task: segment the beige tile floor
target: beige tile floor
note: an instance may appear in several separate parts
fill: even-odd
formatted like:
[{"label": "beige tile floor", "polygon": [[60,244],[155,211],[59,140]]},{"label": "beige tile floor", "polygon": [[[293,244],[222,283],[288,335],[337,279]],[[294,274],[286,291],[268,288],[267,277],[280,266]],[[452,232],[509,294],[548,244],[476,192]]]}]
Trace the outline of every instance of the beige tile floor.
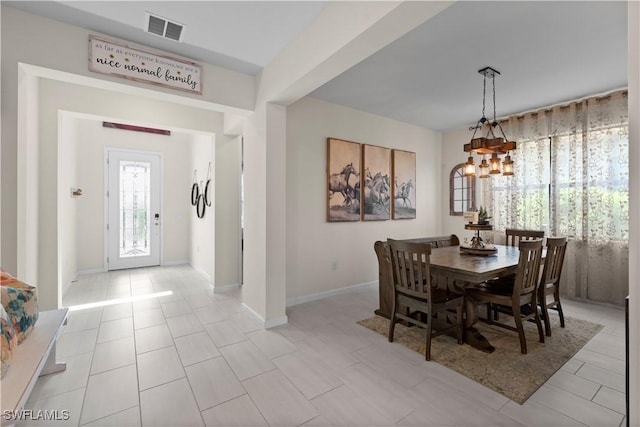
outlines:
[{"label": "beige tile floor", "polygon": [[600,322],[606,327],[523,405],[519,404],[405,348],[355,324],[357,320],[370,316],[377,305],[377,289],[366,289],[288,308],[289,325],[265,331],[241,305],[241,289],[212,294],[205,279],[187,265],[133,270],[81,276],[64,297],[64,306],[170,291],[170,295],[72,312],[58,343],[58,359],[67,362],[67,371],[39,378],[26,408],[69,410],[70,420],[58,423],[30,421],[21,425],[155,426],[393,426],[583,426],[616,427],[624,424],[624,315],[622,309],[564,300],[566,315]]}]

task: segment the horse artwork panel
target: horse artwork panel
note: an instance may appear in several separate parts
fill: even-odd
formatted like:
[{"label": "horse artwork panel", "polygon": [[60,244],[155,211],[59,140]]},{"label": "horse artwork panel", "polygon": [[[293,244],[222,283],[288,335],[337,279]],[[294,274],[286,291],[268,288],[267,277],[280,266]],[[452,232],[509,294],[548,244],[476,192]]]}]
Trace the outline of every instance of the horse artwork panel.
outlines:
[{"label": "horse artwork panel", "polygon": [[327,138],[327,221],[331,222],[348,221],[359,221],[361,216],[360,178],[361,174],[361,144],[354,142],[331,138]]},{"label": "horse artwork panel", "polygon": [[392,219],[416,219],[416,153],[399,150],[392,150],[392,173],[394,178],[392,187]]},{"label": "horse artwork panel", "polygon": [[363,145],[363,164],[364,172],[362,176],[361,188],[363,189],[362,198],[362,204],[363,220],[386,220],[390,219],[391,209],[391,188],[390,184],[391,166],[391,150],[387,148],[369,145]]}]

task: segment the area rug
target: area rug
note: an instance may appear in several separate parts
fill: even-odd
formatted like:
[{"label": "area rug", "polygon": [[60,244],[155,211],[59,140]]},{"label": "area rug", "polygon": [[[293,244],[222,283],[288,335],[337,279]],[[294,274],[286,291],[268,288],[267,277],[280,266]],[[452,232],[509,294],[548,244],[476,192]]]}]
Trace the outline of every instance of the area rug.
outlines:
[{"label": "area rug", "polygon": [[[597,333],[603,326],[586,321],[565,317],[565,328],[560,328],[558,317],[551,314],[552,337],[545,336],[545,343],[539,343],[536,325],[530,322],[525,322],[525,329],[528,354],[521,354],[518,333],[480,322],[475,326],[496,349],[493,353],[485,353],[468,345],[458,345],[455,338],[447,335],[438,336],[432,340],[431,359],[499,393],[520,404],[524,402]],[[393,341],[425,355],[425,335],[418,330],[397,323]],[[379,315],[356,322],[378,333],[386,338],[388,334],[389,320]],[[501,321],[506,322],[511,319],[502,314]]]}]

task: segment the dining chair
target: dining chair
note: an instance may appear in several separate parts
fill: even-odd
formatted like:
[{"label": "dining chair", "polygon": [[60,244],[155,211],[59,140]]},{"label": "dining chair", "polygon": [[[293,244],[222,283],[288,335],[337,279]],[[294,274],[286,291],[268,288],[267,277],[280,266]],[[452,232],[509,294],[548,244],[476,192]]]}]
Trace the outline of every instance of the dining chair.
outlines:
[{"label": "dining chair", "polygon": [[435,247],[438,248],[446,247],[451,246],[459,246],[460,244],[459,238],[454,234],[440,238],[437,238],[437,240],[435,240]]},{"label": "dining chair", "polygon": [[[564,317],[559,294],[560,281],[567,245],[567,239],[564,237],[548,237],[546,244],[546,253],[542,276],[538,289],[538,301],[544,323],[546,335],[551,337],[551,329],[548,309],[553,309],[558,312],[561,328],[565,327]],[[549,302],[547,296],[552,296],[553,300]]]},{"label": "dining chair", "polygon": [[[512,229],[507,228],[505,231],[506,245],[511,246],[518,246],[520,241],[523,241],[535,239],[543,239],[545,232],[540,230]],[[513,282],[515,275],[509,275],[497,280],[505,281],[508,283]],[[498,313],[496,310],[494,313],[494,319],[498,321]]]},{"label": "dining chair", "polygon": [[[523,322],[532,319],[536,322],[540,342],[544,342],[544,337],[541,320],[537,307],[537,293],[539,281],[542,250],[542,239],[524,240],[519,243],[519,259],[514,280],[509,284],[502,280],[496,281],[488,281],[484,288],[468,288],[465,296],[473,303],[488,304],[488,310],[487,323],[518,332],[522,354],[527,354],[526,340],[524,331]],[[515,322],[515,327],[508,324],[498,322],[490,316],[492,310],[498,311],[512,315]]]},{"label": "dining chair", "polygon": [[[394,296],[388,336],[389,342],[393,342],[395,323],[402,321],[423,328],[426,333],[426,346],[425,357],[427,361],[431,359],[431,338],[452,331],[456,332],[458,344],[462,344],[463,322],[463,295],[448,289],[442,289],[432,286],[430,271],[431,244],[406,242],[391,239],[387,239],[390,249],[393,274]],[[433,325],[437,314],[443,312],[447,314],[439,319],[445,325],[436,331]],[[451,316],[455,316],[455,323],[445,323]],[[406,310],[399,309],[402,304]]]},{"label": "dining chair", "polygon": [[[459,246],[460,244],[459,238],[454,234],[446,236],[441,236],[407,239],[403,239],[404,242],[419,243],[430,243],[433,250],[434,249],[452,246]],[[455,286],[455,281],[450,281],[446,276],[432,276],[432,286],[443,288],[450,288],[451,286]]]},{"label": "dining chair", "polygon": [[[431,242],[432,248],[440,248],[454,246],[460,246],[460,242],[458,236],[454,234],[449,235],[451,236],[437,237],[433,238],[433,241]],[[455,280],[450,280],[447,276],[437,275],[432,277],[432,281],[434,279],[436,287],[445,288],[451,288],[455,289],[456,284]]]},{"label": "dining chair", "polygon": [[[506,245],[511,246],[518,246],[520,241],[523,241],[535,239],[543,239],[545,232],[540,230],[512,229],[505,229]],[[503,286],[509,286],[509,283],[512,283],[515,278],[515,275],[509,275],[495,280],[503,282]],[[493,311],[494,320],[499,320],[499,311]],[[490,306],[487,306],[487,316],[489,316]]]},{"label": "dining chair", "polygon": [[519,242],[525,240],[539,239],[543,239],[545,232],[540,230],[509,229],[506,229],[505,233],[506,235],[506,245],[511,246],[518,246]]}]

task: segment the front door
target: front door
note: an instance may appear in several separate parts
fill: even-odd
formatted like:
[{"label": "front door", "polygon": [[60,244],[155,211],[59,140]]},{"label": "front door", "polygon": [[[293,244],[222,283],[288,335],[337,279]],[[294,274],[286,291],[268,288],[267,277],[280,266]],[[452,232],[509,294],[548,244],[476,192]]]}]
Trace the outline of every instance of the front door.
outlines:
[{"label": "front door", "polygon": [[160,197],[161,159],[159,154],[142,152],[107,150],[107,168],[108,172],[107,205],[107,262],[108,270],[154,266],[160,264],[160,229],[161,225],[160,210],[161,202]]}]

